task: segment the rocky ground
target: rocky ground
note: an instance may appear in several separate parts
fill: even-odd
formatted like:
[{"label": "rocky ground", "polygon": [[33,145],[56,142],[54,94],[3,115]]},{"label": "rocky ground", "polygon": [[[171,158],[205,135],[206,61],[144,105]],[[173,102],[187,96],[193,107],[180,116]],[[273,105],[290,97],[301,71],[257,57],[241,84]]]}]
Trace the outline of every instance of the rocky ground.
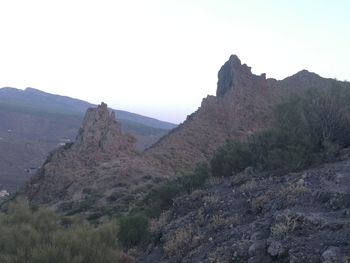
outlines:
[{"label": "rocky ground", "polygon": [[209,186],[205,189],[195,191],[176,200],[171,210],[160,217],[154,228],[158,236],[156,243],[148,248],[147,253],[139,258],[138,262],[250,262],[350,262],[350,160],[347,156],[343,160],[311,169],[298,173],[291,173],[282,175],[270,173],[255,173],[249,168],[245,172],[225,179],[212,179]]}]

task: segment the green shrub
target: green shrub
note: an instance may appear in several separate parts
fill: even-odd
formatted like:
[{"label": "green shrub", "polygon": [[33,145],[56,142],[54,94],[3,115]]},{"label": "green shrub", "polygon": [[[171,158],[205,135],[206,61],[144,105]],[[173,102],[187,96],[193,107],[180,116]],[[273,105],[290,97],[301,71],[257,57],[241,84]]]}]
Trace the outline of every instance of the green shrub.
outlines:
[{"label": "green shrub", "polygon": [[144,198],[139,208],[145,212],[147,216],[154,218],[159,216],[162,212],[169,209],[173,204],[174,198],[184,193],[190,193],[196,189],[204,186],[207,179],[209,175],[209,168],[205,165],[201,165],[196,167],[195,171],[193,173],[177,177],[177,178],[171,181],[166,182],[155,188],[149,191]]},{"label": "green shrub", "polygon": [[234,173],[240,172],[241,171],[248,166],[250,166],[252,161],[252,153],[247,143],[236,141],[228,141],[224,146],[219,149],[212,159],[210,163],[213,176],[225,177],[230,176]]},{"label": "green shrub", "polygon": [[277,106],[274,111],[275,115],[274,125],[271,129],[264,132],[251,135],[245,142],[229,141],[219,149],[210,162],[212,174],[215,176],[229,176],[233,173],[240,172],[246,167],[251,166],[258,170],[269,170],[294,171],[302,169],[315,164],[331,161],[338,155],[341,148],[350,146],[350,111],[349,107],[350,95],[350,90],[342,87],[335,87],[327,89],[312,89],[299,96],[295,96]]},{"label": "green shrub", "polygon": [[173,200],[178,194],[182,192],[181,186],[176,182],[169,182],[162,185],[160,186],[155,189],[153,189],[148,193],[144,199],[143,204],[145,206],[146,214],[151,217],[156,217],[160,215],[163,211],[168,209],[172,206],[173,202]]},{"label": "green shrub", "polygon": [[127,247],[131,247],[139,244],[147,238],[148,234],[148,227],[149,223],[147,218],[141,215],[131,215],[133,216],[128,216],[121,219],[120,218],[119,224],[119,228],[118,235],[119,241],[123,246]]},{"label": "green shrub", "polygon": [[195,169],[194,173],[187,175],[181,176],[179,179],[179,183],[180,187],[184,189],[187,193],[191,193],[194,190],[200,188],[204,186],[206,181],[209,176],[209,171],[207,166],[205,165],[200,165]]},{"label": "green shrub", "polygon": [[101,225],[97,227],[80,224],[79,226],[72,223],[61,225],[60,222],[67,221],[54,213],[41,207],[30,207],[27,201],[20,201],[9,204],[7,213],[0,213],[0,263],[45,263],[49,262],[56,263],[110,263],[120,262],[120,254],[117,244],[117,224],[112,222]]}]

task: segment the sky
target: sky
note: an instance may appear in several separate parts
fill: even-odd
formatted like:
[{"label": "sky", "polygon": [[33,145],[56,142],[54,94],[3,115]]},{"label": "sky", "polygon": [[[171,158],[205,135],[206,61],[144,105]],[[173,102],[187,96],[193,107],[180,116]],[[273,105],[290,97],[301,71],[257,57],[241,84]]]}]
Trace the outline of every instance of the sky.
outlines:
[{"label": "sky", "polygon": [[282,79],[304,69],[317,73],[322,76],[350,81],[350,1],[346,0],[171,0],[16,0],[0,0],[0,87],[35,88],[48,92],[82,99],[94,103],[106,102],[110,107],[129,111],[171,122],[179,123],[199,107],[203,98],[216,92],[217,72],[231,54],[235,54],[257,74],[266,73],[268,77]]}]

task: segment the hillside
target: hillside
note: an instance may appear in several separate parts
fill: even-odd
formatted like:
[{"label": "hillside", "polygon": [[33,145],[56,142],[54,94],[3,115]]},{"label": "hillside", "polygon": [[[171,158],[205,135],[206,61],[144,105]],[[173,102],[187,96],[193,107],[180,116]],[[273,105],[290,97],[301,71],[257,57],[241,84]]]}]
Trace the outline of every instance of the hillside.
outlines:
[{"label": "hillside", "polygon": [[[32,205],[45,205],[62,216],[64,222],[71,222],[79,218],[94,225],[104,226],[117,218],[119,228],[112,246],[115,250],[116,239],[124,252],[122,262],[219,262],[346,262],[350,259],[349,228],[350,123],[349,112],[350,88],[349,83],[323,78],[314,73],[303,70],[283,80],[266,79],[265,75],[257,76],[234,55],[219,70],[217,95],[207,97],[197,111],[188,117],[186,121],[145,151],[140,152],[135,145],[135,138],[122,132],[122,125],[104,103],[87,110],[75,142],[69,143],[51,152],[43,165],[14,197],[28,199]],[[2,205],[5,211],[12,204],[10,200]],[[66,231],[74,230],[74,223]]]},{"label": "hillside", "polygon": [[252,73],[251,68],[241,62],[237,56],[232,55],[219,71],[216,96],[209,96],[203,99],[202,103],[196,112],[188,116],[186,121],[173,130],[146,151],[146,155],[156,156],[163,163],[173,169],[174,173],[192,170],[195,164],[208,162],[217,148],[227,140],[235,138],[244,139],[251,133],[268,128],[271,124],[273,107],[292,94],[296,94],[311,88],[325,89],[337,85],[343,86],[349,84],[329,79],[323,78],[316,74],[304,70],[282,80],[267,79],[265,73],[259,76]]},{"label": "hillside", "polygon": [[290,173],[284,174],[243,172],[227,178],[217,178],[202,189],[194,191],[190,194],[175,199],[172,208],[161,217],[156,225],[155,232],[156,239],[149,249],[139,257],[137,262],[149,263],[156,262],[168,263],[175,262],[242,262],[257,263],[282,262],[348,262],[350,254],[350,245],[349,240],[350,226],[349,222],[350,214],[350,161],[348,153],[344,153],[342,161],[326,164],[296,173]]},{"label": "hillside", "polygon": [[[309,88],[316,87],[321,90],[330,87],[334,84],[343,86],[348,84],[323,78],[313,73],[303,71],[283,80],[266,79],[265,75],[257,76],[251,73],[251,69],[246,65],[241,63],[237,56],[231,56],[219,71],[218,78],[217,96],[210,96],[203,100],[201,107],[184,122],[143,153],[135,151],[126,153],[122,151],[120,157],[114,153],[107,162],[96,157],[94,151],[89,151],[89,158],[95,159],[92,166],[80,159],[76,146],[67,149],[63,147],[49,156],[44,165],[22,192],[35,202],[49,204],[68,213],[89,197],[89,192],[95,192],[94,202],[90,203],[92,210],[88,207],[84,208],[87,213],[94,213],[95,208],[94,204],[99,204],[99,213],[103,215],[103,207],[115,208],[130,192],[154,183],[164,178],[169,178],[193,171],[197,164],[208,163],[218,148],[224,144],[226,140],[235,138],[243,141],[249,134],[269,128],[273,119],[272,109],[291,94],[300,92]],[[97,134],[101,133],[98,126],[94,126],[92,122],[87,124]],[[116,195],[112,203],[107,200]],[[99,136],[93,144],[99,144]],[[81,131],[87,130],[83,125]],[[83,189],[89,188],[88,193]]]},{"label": "hillside", "polygon": [[[0,91],[0,141],[1,145],[0,150],[0,189],[14,190],[24,183],[37,169],[43,162],[49,152],[60,145],[74,140],[87,109],[95,106],[87,102],[67,97],[46,93],[35,89],[29,88],[22,90],[11,88],[2,88]],[[176,125],[160,121],[155,119],[124,111],[118,110],[114,110],[118,119],[122,124],[123,132],[133,134],[137,140],[137,148],[141,150],[151,145]]]}]

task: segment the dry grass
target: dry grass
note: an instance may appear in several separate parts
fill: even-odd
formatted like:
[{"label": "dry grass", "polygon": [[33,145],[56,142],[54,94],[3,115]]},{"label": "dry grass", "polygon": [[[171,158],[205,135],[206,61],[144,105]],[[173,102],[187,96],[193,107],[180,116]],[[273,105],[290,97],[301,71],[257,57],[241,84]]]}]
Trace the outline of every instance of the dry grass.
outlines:
[{"label": "dry grass", "polygon": [[208,204],[214,204],[219,202],[219,198],[216,196],[212,195],[208,195],[203,197],[203,202],[207,203]]},{"label": "dry grass", "polygon": [[278,238],[282,238],[286,236],[288,234],[294,231],[297,225],[298,216],[292,216],[291,214],[287,213],[283,215],[282,214],[283,218],[282,222],[278,223],[277,223],[270,228],[271,234],[274,237]]},{"label": "dry grass", "polygon": [[150,229],[151,233],[158,234],[169,221],[170,215],[169,211],[165,211],[164,213],[163,211],[159,217],[152,220],[151,219],[150,225]]},{"label": "dry grass", "polygon": [[232,227],[238,225],[241,221],[241,217],[237,214],[232,215],[234,216],[225,217],[222,215],[216,215],[212,216],[210,223],[210,228],[213,230],[215,230],[222,227]]},{"label": "dry grass", "polygon": [[207,184],[210,186],[212,186],[220,184],[224,181],[224,178],[222,177],[212,177],[214,176],[210,177],[207,181]]},{"label": "dry grass", "polygon": [[244,192],[252,191],[257,189],[258,187],[258,183],[257,181],[253,179],[253,180],[248,181],[241,185],[239,189]]},{"label": "dry grass", "polygon": [[187,227],[180,229],[177,230],[172,237],[168,239],[165,243],[163,247],[165,254],[169,257],[181,255],[183,255],[185,251],[189,248],[193,238],[193,231],[192,226],[187,226]]},{"label": "dry grass", "polygon": [[310,193],[310,189],[305,186],[304,179],[303,181],[302,179],[297,182],[281,189],[280,191],[280,195],[282,196],[286,196],[289,203],[292,203],[296,201],[298,197],[306,193]]}]

